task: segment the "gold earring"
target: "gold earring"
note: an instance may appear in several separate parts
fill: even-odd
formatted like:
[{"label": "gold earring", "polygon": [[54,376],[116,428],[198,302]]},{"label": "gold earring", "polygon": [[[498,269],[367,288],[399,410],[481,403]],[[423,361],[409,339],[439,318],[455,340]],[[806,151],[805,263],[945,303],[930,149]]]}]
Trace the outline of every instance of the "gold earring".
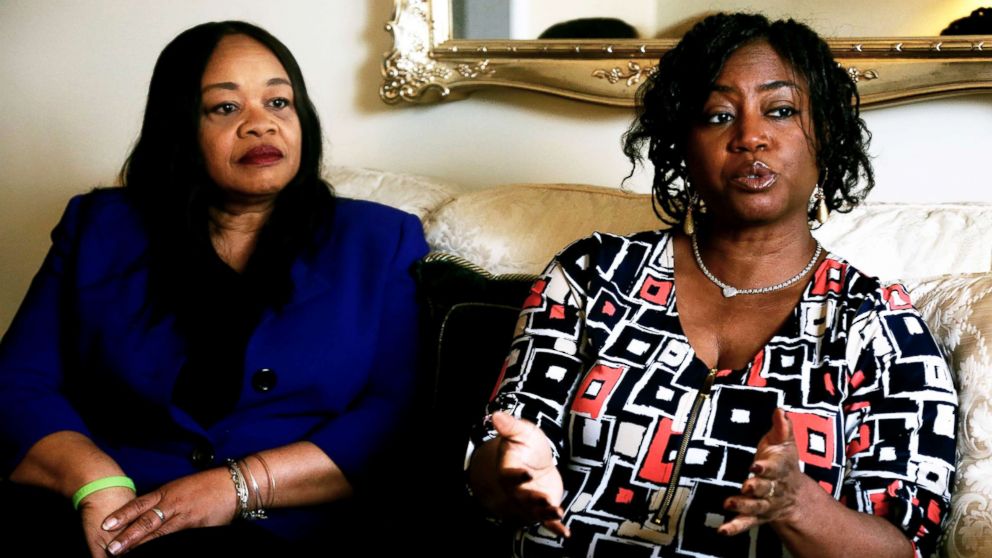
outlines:
[{"label": "gold earring", "polygon": [[693,236],[695,232],[695,226],[693,214],[693,207],[696,205],[698,197],[694,192],[690,197],[683,222],[683,227],[684,233],[688,236]]},{"label": "gold earring", "polygon": [[823,189],[818,183],[815,189],[815,196],[817,200],[816,219],[822,226],[829,218],[829,208],[828,208]]}]

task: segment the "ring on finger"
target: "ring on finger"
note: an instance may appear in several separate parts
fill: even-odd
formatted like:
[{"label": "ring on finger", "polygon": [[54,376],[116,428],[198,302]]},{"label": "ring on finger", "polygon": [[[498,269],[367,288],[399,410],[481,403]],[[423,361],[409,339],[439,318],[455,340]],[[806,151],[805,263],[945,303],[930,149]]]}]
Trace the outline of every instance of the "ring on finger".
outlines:
[{"label": "ring on finger", "polygon": [[771,485],[769,491],[766,497],[766,499],[770,499],[774,497],[776,488],[776,483],[775,479],[770,481]]},{"label": "ring on finger", "polygon": [[150,510],[157,515],[161,521],[165,521],[166,517],[163,511],[156,507],[154,507]]}]

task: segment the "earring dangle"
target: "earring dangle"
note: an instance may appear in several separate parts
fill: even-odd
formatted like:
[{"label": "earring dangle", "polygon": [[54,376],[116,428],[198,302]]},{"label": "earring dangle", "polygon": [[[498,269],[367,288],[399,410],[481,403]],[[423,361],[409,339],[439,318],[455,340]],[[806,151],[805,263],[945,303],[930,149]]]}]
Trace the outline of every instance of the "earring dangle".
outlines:
[{"label": "earring dangle", "polygon": [[829,219],[829,211],[822,186],[817,184],[814,195],[816,200],[816,219],[821,226]]},{"label": "earring dangle", "polygon": [[690,197],[683,222],[682,224],[684,233],[688,236],[693,236],[695,232],[695,226],[693,212],[693,208],[697,205],[698,197],[694,192]]}]

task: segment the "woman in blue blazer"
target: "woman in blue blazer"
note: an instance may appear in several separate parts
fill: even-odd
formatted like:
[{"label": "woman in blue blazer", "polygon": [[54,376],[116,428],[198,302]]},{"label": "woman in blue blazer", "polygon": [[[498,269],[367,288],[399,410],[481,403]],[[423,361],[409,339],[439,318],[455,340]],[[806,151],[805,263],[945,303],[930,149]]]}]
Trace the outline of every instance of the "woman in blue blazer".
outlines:
[{"label": "woman in blue blazer", "polygon": [[121,173],[123,186],[74,197],[53,234],[53,246],[0,347],[0,451],[7,493],[41,488],[23,499],[36,503],[55,493],[58,505],[76,505],[86,546],[93,556],[184,544],[245,553],[332,533],[333,502],[347,498],[381,462],[410,403],[416,370],[417,316],[411,265],[428,251],[420,223],[415,217],[374,203],[336,199],[320,177],[321,129],[296,62],[284,45],[262,29],[240,22],[202,24],[182,33],[163,50],[153,73],[141,136]]}]

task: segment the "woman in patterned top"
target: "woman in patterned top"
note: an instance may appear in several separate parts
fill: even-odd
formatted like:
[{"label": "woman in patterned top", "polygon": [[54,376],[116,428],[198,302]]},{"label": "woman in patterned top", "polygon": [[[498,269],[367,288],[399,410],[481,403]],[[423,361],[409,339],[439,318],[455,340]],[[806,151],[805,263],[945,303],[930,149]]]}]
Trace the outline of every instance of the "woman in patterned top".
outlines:
[{"label": "woman in patterned top", "polygon": [[654,168],[654,201],[663,220],[683,226],[624,237],[599,234],[572,244],[556,257],[527,300],[485,424],[474,441],[469,464],[470,484],[483,503],[499,516],[524,522],[514,541],[514,554],[525,556],[921,556],[934,551],[950,498],[954,466],[956,395],[947,364],[901,285],[884,286],[823,249],[810,233],[810,224],[855,206],[875,184],[866,151],[870,135],[860,117],[857,88],[813,30],[791,20],[771,22],[759,15],[720,14],[701,21],[660,61],[659,70],[641,91],[641,113],[625,137],[625,152],[638,164],[643,146]]}]

